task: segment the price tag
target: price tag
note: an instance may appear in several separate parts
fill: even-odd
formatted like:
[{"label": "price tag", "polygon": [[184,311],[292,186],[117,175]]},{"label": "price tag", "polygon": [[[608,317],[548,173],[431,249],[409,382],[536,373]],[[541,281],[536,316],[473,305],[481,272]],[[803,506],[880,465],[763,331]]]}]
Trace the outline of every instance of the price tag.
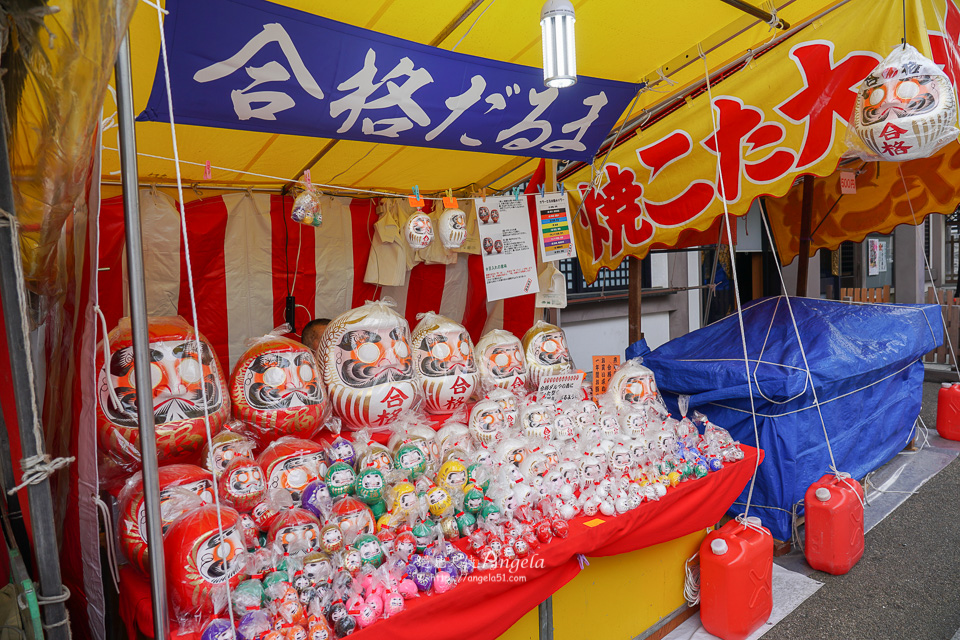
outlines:
[{"label": "price tag", "polygon": [[579,400],[583,398],[582,384],[585,372],[579,371],[575,373],[563,374],[545,377],[541,381],[537,393],[538,399],[550,399],[556,402],[573,399]]},{"label": "price tag", "polygon": [[857,189],[856,186],[856,174],[853,172],[840,172],[840,185],[842,194],[856,194]]},{"label": "price tag", "polygon": [[602,355],[600,356],[593,356],[593,393],[595,398],[600,395],[606,392],[610,380],[613,374],[620,365],[620,355]]}]

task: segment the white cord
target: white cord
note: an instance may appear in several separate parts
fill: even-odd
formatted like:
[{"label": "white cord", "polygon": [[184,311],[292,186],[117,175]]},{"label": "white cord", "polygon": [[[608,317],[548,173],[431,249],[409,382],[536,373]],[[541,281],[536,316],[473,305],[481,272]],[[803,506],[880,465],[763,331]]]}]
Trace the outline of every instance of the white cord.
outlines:
[{"label": "white cord", "polygon": [[492,0],[483,10],[477,17],[466,31],[452,48],[451,51],[455,51],[466,37],[472,30],[477,23],[482,17],[490,7],[492,7],[496,0]]},{"label": "white cord", "polygon": [[[921,247],[925,265],[931,282],[935,297],[938,306],[942,308],[942,304],[923,241],[922,233],[918,222],[915,213],[904,176],[902,170],[902,166],[898,164],[898,170],[908,203],[916,231],[918,243]],[[958,363],[955,349],[949,331],[944,331],[948,344],[958,379],[960,379],[960,363]]]},{"label": "white cord", "polygon": [[[298,245],[294,271],[293,280],[290,290],[290,295],[295,295],[295,288],[299,267],[299,262],[301,253],[302,241],[302,232],[304,224],[297,224],[298,230]],[[286,226],[286,221],[283,222]]]},{"label": "white cord", "polygon": [[[745,332],[735,259],[735,250],[731,234],[730,216],[726,200],[726,190],[723,183],[723,178],[720,153],[720,146],[717,139],[718,128],[714,112],[709,69],[702,49],[700,49],[700,56],[704,65],[710,113],[713,129],[713,137],[717,152],[717,162],[719,189],[719,196],[724,212],[726,233],[731,256],[731,268],[734,285],[735,299],[744,357],[744,363],[750,402],[751,414],[757,450],[760,446],[753,392],[753,385],[749,367],[749,359],[745,336]],[[748,492],[745,510],[742,515],[745,523],[750,507],[760,461],[759,452]]]},{"label": "white cord", "polygon": [[696,606],[700,601],[700,574],[699,551],[685,561],[685,577],[683,593],[685,599],[690,607]]},{"label": "white cord", "polygon": [[[94,310],[99,317],[103,333],[104,370],[107,387],[112,401],[117,409],[118,413],[122,413],[123,409],[116,393],[110,367],[111,354],[109,346],[107,322],[103,313],[99,305],[98,290],[95,293],[95,301]],[[94,326],[94,343],[96,340],[96,323]],[[99,244],[99,229],[98,232],[98,240],[97,244]],[[99,246],[97,248],[99,252]]]},{"label": "white cord", "polygon": [[92,494],[92,499],[98,511],[103,518],[106,533],[105,538],[107,559],[110,575],[117,591],[119,594],[119,575],[116,549],[114,536],[116,535],[113,525],[112,518],[108,505],[101,500],[97,494]]},{"label": "white cord", "polygon": [[[161,45],[161,57],[163,64],[166,93],[178,197],[179,202],[184,202],[177,139],[174,118],[174,112],[167,49],[163,24],[163,13],[158,9],[157,16]],[[195,341],[198,357],[202,359],[203,353],[203,346],[200,340],[200,335],[191,260],[185,214],[180,219],[188,287],[193,323]],[[201,396],[207,442],[207,446],[213,449],[209,409],[205,388]],[[218,532],[221,540],[224,536],[218,482],[213,482],[214,501],[216,510]],[[223,581],[227,592],[226,608],[232,628],[236,626],[233,610],[230,583],[230,579]]]}]

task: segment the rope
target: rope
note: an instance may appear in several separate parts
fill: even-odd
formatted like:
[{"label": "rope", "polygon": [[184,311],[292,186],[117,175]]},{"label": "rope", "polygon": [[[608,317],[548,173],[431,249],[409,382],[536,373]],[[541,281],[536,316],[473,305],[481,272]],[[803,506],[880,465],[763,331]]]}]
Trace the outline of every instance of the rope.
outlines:
[{"label": "rope", "polygon": [[[99,305],[99,293],[98,288],[96,285],[94,310],[99,317],[101,326],[103,331],[103,342],[105,378],[110,397],[119,412],[122,412],[122,406],[116,393],[114,383],[109,372],[110,370],[111,354],[109,346],[107,322],[103,313]],[[98,229],[97,242],[97,249],[99,252],[99,231]],[[96,324],[93,329],[96,333]],[[99,213],[98,215],[98,225],[99,223]],[[96,340],[96,334],[93,339]],[[99,262],[97,257],[97,263]]]},{"label": "rope", "polygon": [[7,495],[13,495],[29,485],[38,485],[47,480],[53,473],[75,461],[75,457],[63,457],[51,459],[47,454],[44,453],[24,458],[20,461],[22,472],[22,483],[7,491]]},{"label": "rope", "polygon": [[[166,41],[163,25],[163,15],[158,9],[157,18],[161,44],[161,57],[163,64],[171,138],[174,159],[178,201],[184,203],[182,179],[174,117],[174,112]],[[203,347],[200,338],[195,289],[192,270],[192,264],[185,215],[181,215],[180,218],[190,303],[193,321],[194,335],[197,352],[202,357]],[[209,408],[205,391],[201,396],[207,444],[213,450]],[[217,521],[217,529],[222,540],[224,533],[218,483],[213,482],[213,490]],[[226,591],[226,607],[231,627],[235,627],[230,581],[226,580],[224,584]]]},{"label": "rope", "polygon": [[[918,242],[923,248],[923,240],[909,193],[907,185],[902,171],[902,167],[898,164],[898,169],[902,184],[904,188],[916,232]],[[934,295],[938,306],[942,308],[942,304],[926,251],[924,246],[922,252],[927,273],[933,286]],[[951,336],[949,331],[944,331],[953,361],[959,380],[960,378],[960,366],[957,365],[957,358]]]},{"label": "rope", "polygon": [[[729,249],[731,254],[731,264],[735,265],[735,248],[732,239],[730,223],[730,216],[726,200],[726,192],[723,182],[723,176],[721,167],[720,146],[717,139],[718,128],[714,111],[709,69],[702,48],[698,42],[698,51],[704,66],[709,108],[713,130],[713,137],[717,153],[717,164],[720,200],[724,211],[725,226]],[[753,387],[749,367],[749,358],[745,335],[745,329],[738,280],[735,268],[731,268],[732,273],[738,321],[739,325],[744,356],[744,365],[749,394],[752,420],[757,448],[760,447],[753,392]],[[755,467],[748,493],[745,511],[741,514],[745,519],[749,511],[761,457],[757,456]]]},{"label": "rope", "polygon": [[114,538],[114,530],[111,512],[107,504],[100,499],[98,495],[92,493],[92,499],[99,513],[103,518],[106,535],[105,536],[105,542],[109,571],[117,593],[119,593],[119,575]]},{"label": "rope", "polygon": [[686,601],[689,607],[693,607],[700,603],[700,574],[699,551],[685,561],[685,576],[683,594]]}]

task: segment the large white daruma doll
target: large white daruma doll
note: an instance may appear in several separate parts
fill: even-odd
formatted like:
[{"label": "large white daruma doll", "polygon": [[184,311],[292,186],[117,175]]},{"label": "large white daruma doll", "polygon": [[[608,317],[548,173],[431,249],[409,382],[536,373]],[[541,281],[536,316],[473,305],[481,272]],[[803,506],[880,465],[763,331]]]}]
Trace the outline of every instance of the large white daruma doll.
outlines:
[{"label": "large white daruma doll", "polygon": [[476,359],[479,367],[484,388],[488,389],[497,387],[507,389],[520,396],[526,393],[527,369],[524,361],[522,345],[518,339],[511,333],[505,330],[495,329],[484,335],[478,342],[475,349]]},{"label": "large white daruma doll", "polygon": [[281,336],[269,335],[258,340],[240,358],[231,377],[230,394],[236,416],[254,428],[262,446],[281,436],[290,435],[305,438],[312,437],[319,431],[328,415],[327,396],[314,355],[310,349],[302,344]]},{"label": "large white daruma doll", "polygon": [[384,431],[403,412],[415,406],[420,397],[420,390],[414,366],[408,323],[385,302],[369,302],[336,317],[325,330],[319,349],[320,360],[323,364],[323,376],[334,412],[350,430],[355,430],[366,427],[374,431]]},{"label": "large white daruma doll", "polygon": [[652,402],[659,402],[659,394],[653,371],[641,364],[636,358],[624,363],[612,376],[608,385],[608,393],[611,397],[615,406],[618,411],[629,410],[645,403]]},{"label": "large white daruma doll", "polygon": [[539,321],[524,334],[522,342],[528,374],[532,390],[536,391],[544,377],[548,376],[569,373],[574,370],[573,363],[568,350],[564,332],[558,326]]},{"label": "large white daruma doll", "polygon": [[443,316],[428,312],[423,316],[413,332],[412,341],[416,369],[419,375],[419,381],[425,397],[425,409],[433,414],[450,414],[471,400],[479,383],[479,374],[474,356],[474,345],[466,329],[461,325]]},{"label": "large white daruma doll", "polygon": [[951,81],[938,65],[922,56],[914,47],[897,45],[893,52],[876,67],[861,83],[857,89],[857,100],[847,133],[846,142],[854,154],[868,161],[884,160],[899,161],[928,157],[958,137],[956,99]]},{"label": "large white daruma doll", "polygon": [[96,414],[100,449],[106,456],[101,475],[112,476],[121,469],[130,472],[140,467],[137,396],[147,392],[152,398],[158,462],[163,463],[192,459],[198,456],[206,438],[205,411],[209,418],[212,435],[216,434],[230,416],[230,405],[224,373],[212,348],[201,334],[198,342],[194,330],[181,316],[148,318],[150,374],[149,388],[138,387],[135,378],[132,339],[129,318],[122,318],[117,326],[108,336],[110,362],[105,364],[102,346],[98,346],[96,360],[98,374]]}]

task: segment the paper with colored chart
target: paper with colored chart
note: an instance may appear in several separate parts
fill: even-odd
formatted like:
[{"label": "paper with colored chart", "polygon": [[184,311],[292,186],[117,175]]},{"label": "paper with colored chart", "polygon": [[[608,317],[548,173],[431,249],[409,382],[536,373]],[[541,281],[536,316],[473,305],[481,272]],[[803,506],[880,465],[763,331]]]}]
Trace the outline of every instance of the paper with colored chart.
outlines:
[{"label": "paper with colored chart", "polygon": [[568,199],[565,193],[551,193],[535,197],[538,216],[541,256],[543,262],[565,259],[575,257],[576,253],[572,232],[571,218],[568,203]]}]

